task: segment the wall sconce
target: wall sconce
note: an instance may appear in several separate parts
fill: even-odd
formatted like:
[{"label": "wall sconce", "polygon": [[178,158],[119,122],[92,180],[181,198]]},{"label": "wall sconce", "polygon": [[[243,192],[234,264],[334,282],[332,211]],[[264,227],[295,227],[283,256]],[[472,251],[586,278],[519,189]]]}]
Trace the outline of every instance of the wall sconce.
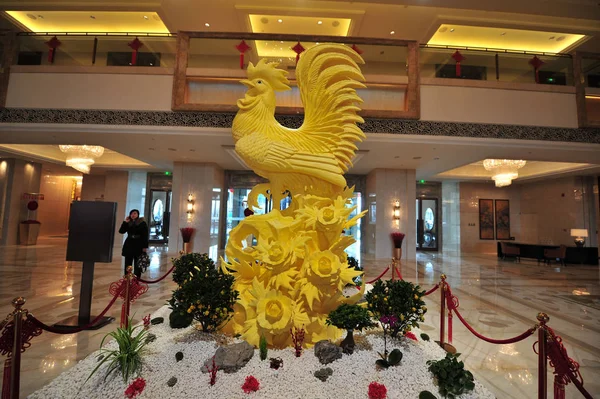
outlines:
[{"label": "wall sconce", "polygon": [[188,194],[187,201],[187,209],[186,211],[189,219],[192,215],[194,211],[193,207],[194,203],[192,194]]},{"label": "wall sconce", "polygon": [[400,220],[400,202],[399,200],[395,200],[394,202],[393,213],[393,219],[396,220]]}]

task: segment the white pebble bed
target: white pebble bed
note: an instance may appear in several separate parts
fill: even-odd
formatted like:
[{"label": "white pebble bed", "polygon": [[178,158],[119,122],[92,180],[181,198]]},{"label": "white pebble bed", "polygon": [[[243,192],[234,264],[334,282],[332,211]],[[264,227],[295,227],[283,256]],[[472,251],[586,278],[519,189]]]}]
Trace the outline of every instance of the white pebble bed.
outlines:
[{"label": "white pebble bed", "polygon": [[[150,327],[150,332],[157,336],[157,340],[149,344],[141,376],[146,380],[146,389],[136,398],[217,398],[221,399],[250,398],[297,399],[367,399],[369,382],[376,381],[387,386],[389,399],[402,398],[416,399],[421,391],[428,390],[441,399],[426,364],[427,360],[437,360],[445,357],[445,352],[434,342],[403,340],[391,343],[388,339],[388,350],[398,348],[404,353],[400,366],[378,371],[374,364],[378,357],[377,351],[383,352],[383,339],[375,335],[367,335],[368,339],[373,347],[372,351],[359,350],[328,365],[321,365],[311,349],[305,350],[300,358],[296,358],[292,348],[281,350],[269,350],[268,357],[279,357],[283,359],[283,367],[277,371],[270,369],[268,360],[261,362],[258,350],[246,366],[236,373],[228,374],[218,371],[216,385],[209,386],[210,375],[200,371],[204,361],[212,356],[216,350],[215,342],[176,343],[174,339],[188,333],[189,329],[177,330],[171,329],[168,324],[169,309],[165,306],[154,313],[152,317],[165,317],[165,323]],[[122,399],[127,386],[118,373],[104,381],[104,368],[100,369],[88,382],[83,384],[96,365],[99,352],[94,352],[43,388],[30,395],[31,399],[51,398]],[[494,395],[475,380],[475,390],[460,397],[467,399],[494,399]],[[240,388],[249,374],[255,377],[261,382],[259,391],[247,394]],[[317,370],[328,367],[333,368],[333,375],[324,383],[312,375]],[[179,380],[174,387],[167,387],[167,381],[174,376]],[[185,355],[182,361],[176,363],[175,354],[179,350]],[[114,347],[115,343],[110,341],[106,347]],[[414,333],[419,337],[420,331]]]}]

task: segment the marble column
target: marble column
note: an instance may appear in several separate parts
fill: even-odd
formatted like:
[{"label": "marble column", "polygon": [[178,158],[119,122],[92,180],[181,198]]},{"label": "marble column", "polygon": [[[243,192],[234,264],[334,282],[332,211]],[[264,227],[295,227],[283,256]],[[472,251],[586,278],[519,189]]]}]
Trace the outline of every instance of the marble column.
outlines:
[{"label": "marble column", "polygon": [[[225,200],[225,186],[224,172],[220,167],[214,164],[192,163],[175,162],[173,170],[172,201],[170,226],[169,253],[176,253],[184,247],[179,229],[185,227],[194,227],[195,231],[192,241],[192,252],[208,253],[211,258],[216,261],[218,256],[219,232],[221,201]],[[187,214],[188,195],[192,196],[193,210],[191,214]]]},{"label": "marble column", "polygon": [[460,256],[460,195],[459,182],[445,181],[442,184],[442,234],[444,238],[442,244],[442,250],[444,254]]},{"label": "marble column", "polygon": [[[378,259],[391,259],[393,250],[390,233],[394,231],[399,231],[406,234],[403,245],[403,260],[416,259],[416,181],[415,170],[385,169],[375,169],[367,175],[366,209],[370,212],[365,216],[366,248],[368,253],[372,254]],[[394,201],[400,201],[400,220],[395,220],[393,215]]]},{"label": "marble column", "polygon": [[37,213],[28,211],[27,206],[28,201],[23,199],[23,193],[39,193],[41,178],[41,172],[42,168],[41,164],[17,159],[2,159],[0,162],[0,245],[15,245],[18,243],[19,227],[21,222],[27,219],[35,219]]}]

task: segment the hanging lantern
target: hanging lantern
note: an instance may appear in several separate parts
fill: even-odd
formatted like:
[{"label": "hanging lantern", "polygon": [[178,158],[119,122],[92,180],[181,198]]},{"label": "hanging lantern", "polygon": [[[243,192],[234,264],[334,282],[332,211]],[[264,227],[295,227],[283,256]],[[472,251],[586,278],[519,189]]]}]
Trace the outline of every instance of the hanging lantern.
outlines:
[{"label": "hanging lantern", "polygon": [[539,70],[543,64],[545,64],[543,61],[536,56],[534,56],[529,62],[530,65],[533,66],[535,74],[535,82],[540,84],[539,79]]},{"label": "hanging lantern", "polygon": [[459,78],[461,77],[461,62],[466,59],[461,53],[457,50],[452,56],[456,63],[456,77]]},{"label": "hanging lantern", "polygon": [[244,55],[247,51],[251,50],[251,47],[247,45],[245,41],[243,39],[239,44],[235,46],[238,51],[240,52],[240,69],[244,69]]},{"label": "hanging lantern", "polygon": [[301,45],[302,44],[298,41],[296,45],[291,48],[296,54],[296,64],[298,63],[300,56],[301,53],[305,51],[305,48]]},{"label": "hanging lantern", "polygon": [[143,43],[136,37],[132,42],[128,43],[128,46],[133,50],[132,55],[131,61],[131,65],[136,65],[137,63],[137,57],[138,51],[143,45]]},{"label": "hanging lantern", "polygon": [[351,48],[359,55],[361,55],[363,52],[359,47],[354,44],[353,44]]},{"label": "hanging lantern", "polygon": [[46,42],[45,43],[49,48],[48,58],[48,62],[52,64],[54,63],[56,48],[60,46],[61,44],[60,40],[55,36],[53,38]]}]

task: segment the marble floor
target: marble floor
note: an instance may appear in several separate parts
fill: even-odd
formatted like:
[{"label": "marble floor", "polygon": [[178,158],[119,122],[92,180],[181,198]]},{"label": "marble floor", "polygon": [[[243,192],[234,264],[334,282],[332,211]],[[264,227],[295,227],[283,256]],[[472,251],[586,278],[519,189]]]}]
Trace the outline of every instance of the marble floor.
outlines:
[{"label": "marble floor", "polygon": [[[419,252],[417,260],[402,263],[402,274],[405,279],[429,288],[439,281],[440,274],[445,273],[455,295],[459,298],[461,313],[478,332],[493,338],[508,338],[519,334],[535,324],[535,315],[542,310],[550,315],[549,325],[562,337],[570,356],[580,364],[586,388],[594,397],[600,397],[600,268],[591,266],[548,266],[526,261],[519,263],[498,260],[494,255],[447,255]],[[81,265],[64,261],[67,240],[60,238],[48,238],[31,247],[0,247],[0,317],[10,312],[12,298],[21,295],[27,298],[26,308],[41,320],[49,324],[77,313]],[[511,345],[492,345],[477,339],[454,318],[453,343],[470,370],[500,398],[537,398],[537,357],[531,349],[536,337]],[[97,331],[87,331],[72,335],[56,335],[44,332],[23,355],[21,386],[21,397],[25,397],[98,348],[102,337],[117,325],[113,323]],[[100,311],[109,302],[108,286],[122,275],[121,258],[116,256],[111,264],[96,264],[92,311]],[[149,292],[133,305],[136,320],[165,304],[174,286],[169,278],[150,286]],[[152,248],[152,265],[144,278],[153,279],[165,273],[171,265],[167,247]],[[427,298],[429,312],[422,327],[432,338],[439,339],[439,293]],[[367,280],[376,277],[386,266],[386,260],[377,261],[363,255]],[[567,389],[567,398],[582,397],[571,384]],[[108,313],[118,319],[120,307],[116,306]]]}]

